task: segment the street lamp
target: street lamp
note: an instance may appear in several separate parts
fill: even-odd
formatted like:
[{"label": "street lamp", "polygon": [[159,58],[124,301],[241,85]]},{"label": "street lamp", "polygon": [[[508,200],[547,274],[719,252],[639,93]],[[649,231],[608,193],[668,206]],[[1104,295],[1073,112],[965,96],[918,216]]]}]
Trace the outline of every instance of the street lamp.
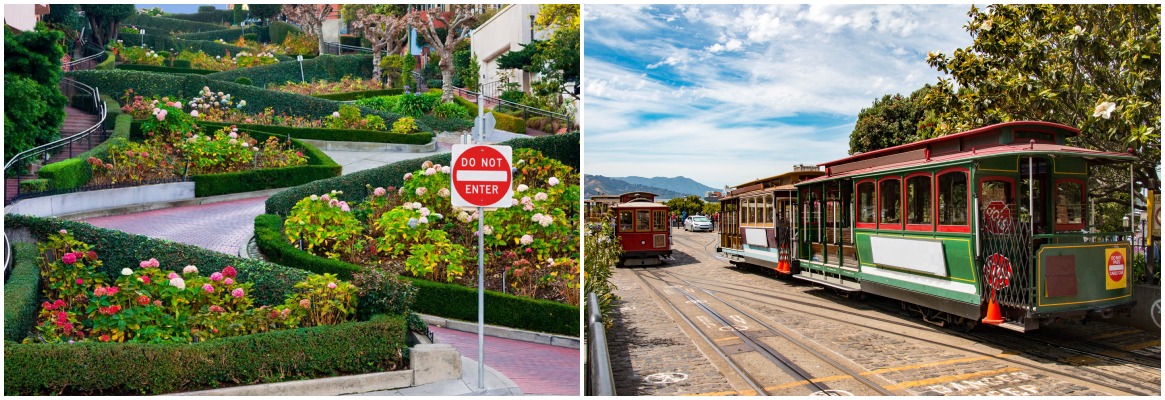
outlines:
[{"label": "street lamp", "polygon": [[297,61],[299,62],[299,66],[301,71],[301,83],[305,82],[304,81],[304,75],[302,63],[303,61],[303,56],[301,55],[297,55]]},{"label": "street lamp", "polygon": [[141,28],[139,32],[141,36],[141,44],[143,48],[144,46],[144,38],[145,32],[144,27],[142,30]]}]

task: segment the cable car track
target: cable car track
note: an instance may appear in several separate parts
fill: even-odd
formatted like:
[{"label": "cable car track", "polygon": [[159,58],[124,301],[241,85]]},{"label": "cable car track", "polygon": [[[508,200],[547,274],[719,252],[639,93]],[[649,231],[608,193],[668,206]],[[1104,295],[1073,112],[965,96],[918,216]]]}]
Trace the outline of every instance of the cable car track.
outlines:
[{"label": "cable car track", "polygon": [[[650,288],[666,301],[666,297],[647,281],[645,274],[665,285],[674,286],[663,277],[668,276],[685,284],[689,287],[699,289],[715,300],[761,325],[765,330],[794,344],[817,359],[824,361],[832,367],[882,395],[891,395],[895,394],[840,363],[782,331],[773,327],[751,313],[743,310],[736,306],[674,274],[656,270],[635,269],[636,275],[642,283]],[[791,376],[803,382],[802,386],[809,386],[821,393],[830,394],[836,393],[827,384],[815,381],[816,377],[785,355],[759,340],[756,334],[745,334],[739,329],[729,330],[747,346]],[[730,319],[695,297],[682,291],[676,291],[704,313],[725,326],[734,326]],[[739,372],[747,373],[740,365],[724,354],[716,343],[701,332],[701,336],[712,346]],[[749,385],[763,394],[774,394],[762,389],[754,375],[748,374]],[[699,330],[686,315],[681,317],[694,329]],[[679,309],[668,301],[669,306],[679,314]]]}]

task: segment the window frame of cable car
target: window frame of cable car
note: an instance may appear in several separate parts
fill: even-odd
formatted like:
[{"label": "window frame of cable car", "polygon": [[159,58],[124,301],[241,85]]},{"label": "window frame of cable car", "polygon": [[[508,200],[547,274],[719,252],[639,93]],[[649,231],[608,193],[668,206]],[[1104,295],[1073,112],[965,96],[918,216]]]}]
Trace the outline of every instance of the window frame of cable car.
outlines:
[{"label": "window frame of cable car", "polygon": [[[652,232],[651,210],[645,209],[634,209],[635,225],[634,223],[635,228],[634,232]],[[644,228],[640,228],[640,223],[641,219],[640,217],[641,213],[646,213],[646,223]]]},{"label": "window frame of cable car", "polygon": [[1018,202],[1018,196],[1017,189],[1018,185],[1017,180],[1013,177],[998,175],[989,175],[978,177],[978,189],[977,193],[980,197],[980,208],[984,209],[988,206],[989,202],[983,200],[981,197],[984,192],[983,187],[983,183],[994,181],[1003,181],[1009,183],[1011,186],[1010,202],[1005,201],[1005,204],[1008,205],[1013,213],[1017,213],[1016,202]]},{"label": "window frame of cable car", "polygon": [[[905,230],[909,231],[930,232],[934,231],[935,223],[936,218],[934,205],[937,201],[936,192],[934,189],[934,175],[929,171],[921,171],[908,174],[903,180],[903,193],[905,200],[903,204]],[[921,180],[927,184],[927,192],[925,197],[927,211],[924,213],[929,222],[925,221],[921,223],[912,223],[909,210],[911,207],[910,182],[918,178],[926,178]]]},{"label": "window frame of cable car", "polygon": [[[935,220],[937,232],[954,233],[971,233],[971,201],[970,172],[969,168],[960,166],[944,168],[934,174],[935,200],[935,209],[936,215]],[[943,212],[940,201],[939,202],[944,190],[939,180],[946,175],[955,173],[962,173],[964,178],[964,183],[965,191],[964,196],[965,200],[964,209],[964,224],[944,223],[943,218]]]},{"label": "window frame of cable car", "polygon": [[[1058,178],[1053,180],[1056,191],[1056,195],[1054,204],[1055,210],[1055,232],[1070,231],[1078,231],[1085,228],[1087,215],[1087,211],[1084,205],[1087,204],[1087,184],[1084,179],[1074,178]],[[1063,183],[1072,183],[1078,186],[1080,194],[1080,202],[1078,205],[1080,208],[1080,223],[1075,224],[1071,223],[1059,224],[1059,213],[1060,185]]]},{"label": "window frame of cable car", "polygon": [[[879,178],[877,183],[878,201],[878,221],[877,226],[879,230],[903,230],[904,223],[904,219],[902,207],[904,203],[902,185],[902,178],[898,175],[887,175]],[[886,197],[884,191],[884,185],[892,181],[898,181],[898,189],[897,196],[899,208],[898,213],[898,222],[884,222],[883,220],[887,210],[883,201]]]},{"label": "window frame of cable car", "polygon": [[[634,210],[624,210],[620,209],[618,212],[618,219],[617,224],[618,228],[618,232],[634,232]],[[624,223],[623,215],[625,214],[629,215],[628,222],[628,226],[624,228],[623,221]]]},{"label": "window frame of cable car", "polygon": [[[878,187],[876,179],[872,178],[858,180],[855,184],[855,203],[857,210],[857,215],[855,219],[855,228],[862,229],[877,229],[878,211]],[[870,222],[863,222],[863,213],[861,197],[861,185],[867,183],[871,185],[871,199],[873,203],[870,216]]]}]

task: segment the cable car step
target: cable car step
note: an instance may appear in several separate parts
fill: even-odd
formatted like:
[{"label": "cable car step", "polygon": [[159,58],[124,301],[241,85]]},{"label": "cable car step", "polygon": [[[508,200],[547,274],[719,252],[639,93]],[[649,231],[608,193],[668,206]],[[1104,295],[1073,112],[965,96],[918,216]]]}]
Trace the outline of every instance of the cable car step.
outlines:
[{"label": "cable car step", "polygon": [[[1034,330],[1034,328],[1029,328],[1024,325],[1019,323],[1015,321],[1005,321],[1005,322],[995,325],[994,326],[1022,333],[1024,333],[1030,330]],[[1038,327],[1038,324],[1035,325]]]},{"label": "cable car step", "polygon": [[861,292],[861,288],[859,283],[846,281],[836,282],[823,280],[803,274],[796,274],[798,275],[793,275],[793,277],[840,290],[848,292]]}]

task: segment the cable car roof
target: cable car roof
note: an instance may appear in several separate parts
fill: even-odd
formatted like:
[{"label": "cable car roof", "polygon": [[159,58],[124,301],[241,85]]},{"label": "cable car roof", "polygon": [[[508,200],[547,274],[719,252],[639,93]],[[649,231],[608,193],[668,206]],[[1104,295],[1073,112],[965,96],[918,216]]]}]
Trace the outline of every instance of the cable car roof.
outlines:
[{"label": "cable car roof", "polygon": [[611,207],[613,208],[662,208],[666,209],[668,207],[666,204],[644,201],[635,201],[631,202],[628,202],[616,204]]}]

